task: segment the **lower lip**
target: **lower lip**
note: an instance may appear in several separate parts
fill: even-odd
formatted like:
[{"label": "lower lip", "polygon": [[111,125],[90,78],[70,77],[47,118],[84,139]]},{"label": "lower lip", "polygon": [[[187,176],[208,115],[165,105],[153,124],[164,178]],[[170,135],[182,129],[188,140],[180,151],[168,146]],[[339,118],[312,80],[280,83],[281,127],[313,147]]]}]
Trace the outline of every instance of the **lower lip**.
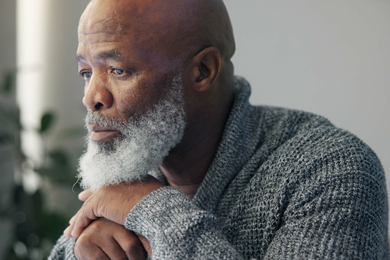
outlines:
[{"label": "lower lip", "polygon": [[91,139],[92,140],[96,142],[102,142],[107,140],[120,134],[116,131],[100,131],[98,132],[92,132],[90,137]]}]

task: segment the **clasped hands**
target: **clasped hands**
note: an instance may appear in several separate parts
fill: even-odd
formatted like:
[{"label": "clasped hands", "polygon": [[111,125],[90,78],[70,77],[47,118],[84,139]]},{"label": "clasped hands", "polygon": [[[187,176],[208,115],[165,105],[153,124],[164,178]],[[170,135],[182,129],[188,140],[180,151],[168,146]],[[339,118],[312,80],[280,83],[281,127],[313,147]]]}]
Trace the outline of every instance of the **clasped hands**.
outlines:
[{"label": "clasped hands", "polygon": [[70,225],[63,233],[68,237],[72,237],[77,238],[75,249],[75,254],[78,260],[85,259],[146,259],[146,250],[151,257],[150,246],[148,242],[145,238],[138,234],[131,232],[124,228],[124,224],[127,216],[130,211],[140,200],[153,191],[164,186],[154,178],[149,175],[143,182],[135,182],[128,184],[122,183],[118,185],[106,187],[94,192],[87,190],[79,194],[79,199],[85,202],[83,206],[70,221]]}]

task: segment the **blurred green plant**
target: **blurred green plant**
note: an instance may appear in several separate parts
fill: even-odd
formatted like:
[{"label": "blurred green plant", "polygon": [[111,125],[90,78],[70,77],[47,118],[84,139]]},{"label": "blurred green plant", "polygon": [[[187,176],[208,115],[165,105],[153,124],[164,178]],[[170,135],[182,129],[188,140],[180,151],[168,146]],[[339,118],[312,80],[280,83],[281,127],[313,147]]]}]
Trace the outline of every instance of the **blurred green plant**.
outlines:
[{"label": "blurred green plant", "polygon": [[[48,181],[55,186],[60,186],[73,187],[75,193],[81,191],[78,185],[75,185],[76,165],[71,163],[69,153],[62,147],[51,150],[47,150],[47,138],[56,121],[55,113],[47,112],[42,115],[39,129],[24,129],[20,122],[19,110],[14,101],[9,101],[15,98],[15,85],[16,72],[11,72],[6,75],[4,80],[0,84],[0,146],[8,145],[12,147],[13,157],[15,164],[15,173],[22,175],[29,171],[33,171],[41,176],[41,178]],[[15,226],[13,237],[9,251],[5,254],[5,259],[10,260],[38,260],[47,258],[55,242],[60,236],[68,224],[68,219],[44,206],[45,191],[39,187],[33,194],[27,193],[21,182],[15,181],[13,184],[13,201],[7,205],[0,205],[0,218],[12,220]],[[34,162],[34,160],[26,155],[21,148],[21,131],[34,131],[41,138],[44,147],[43,156],[43,163]],[[86,130],[73,129],[68,131],[79,136]],[[80,203],[75,199],[75,203]]]}]

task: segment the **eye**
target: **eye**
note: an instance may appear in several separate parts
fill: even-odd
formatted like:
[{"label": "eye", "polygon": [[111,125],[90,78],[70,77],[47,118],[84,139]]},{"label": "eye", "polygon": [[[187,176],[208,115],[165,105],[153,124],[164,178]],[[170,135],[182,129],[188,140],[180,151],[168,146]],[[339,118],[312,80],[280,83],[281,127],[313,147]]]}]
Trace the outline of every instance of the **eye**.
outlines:
[{"label": "eye", "polygon": [[91,77],[92,73],[90,72],[80,72],[80,75],[83,76],[84,79],[87,80]]},{"label": "eye", "polygon": [[126,72],[124,70],[118,69],[113,69],[113,71],[115,74],[120,76],[124,74]]}]

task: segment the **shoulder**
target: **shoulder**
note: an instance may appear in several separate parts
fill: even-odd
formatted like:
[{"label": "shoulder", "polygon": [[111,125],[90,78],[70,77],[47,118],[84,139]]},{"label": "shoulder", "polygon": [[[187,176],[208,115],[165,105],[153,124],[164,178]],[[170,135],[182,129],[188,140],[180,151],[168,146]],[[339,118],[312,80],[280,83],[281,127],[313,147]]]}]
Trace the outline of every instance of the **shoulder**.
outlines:
[{"label": "shoulder", "polygon": [[[303,112],[285,109],[267,108],[262,108],[265,112],[264,118],[270,121],[268,131],[269,138],[265,138],[261,146],[270,147],[275,146],[262,161],[250,181],[248,186],[252,187],[252,198],[256,193],[259,198],[268,198],[263,203],[268,206],[267,211],[276,213],[271,218],[276,224],[275,229],[291,227],[297,233],[300,227],[305,227],[322,232],[332,229],[332,237],[348,242],[350,237],[360,237],[350,244],[355,252],[361,252],[364,243],[364,254],[371,255],[381,252],[387,245],[388,211],[386,185],[384,171],[378,158],[371,148],[356,136],[348,131],[336,127],[323,117]],[[265,149],[260,146],[257,155],[259,160],[264,153]]]},{"label": "shoulder", "polygon": [[[312,210],[316,209],[341,212],[347,209],[349,219],[355,219],[355,217],[376,223],[378,229],[387,230],[387,197],[385,177],[381,163],[372,149],[360,139],[350,132],[336,127],[323,117],[304,112],[285,109],[264,108],[269,118],[276,118],[270,126],[268,135],[273,137],[263,141],[263,145],[271,147],[273,143],[278,143],[273,150],[259,167],[252,181],[263,187],[267,187],[274,192],[272,196],[281,206],[285,220],[289,218],[299,218],[301,213],[308,214],[307,209]],[[356,218],[356,223],[360,223]]]},{"label": "shoulder", "polygon": [[[267,149],[267,158],[264,158],[264,164],[272,164],[274,169],[283,168],[285,173],[283,177],[288,178],[295,175],[299,172],[302,177],[310,175],[319,171],[324,174],[341,173],[348,175],[362,173],[364,172],[371,175],[379,181],[384,183],[384,176],[382,167],[380,162],[373,150],[365,143],[355,135],[346,130],[335,127],[330,121],[323,117],[311,113],[289,109],[261,106],[256,108],[262,115],[261,123],[263,130],[263,139],[258,149],[263,156]],[[262,165],[258,168],[261,169]]]},{"label": "shoulder", "polygon": [[[385,254],[388,245],[387,224],[388,211],[386,185],[383,169],[377,157],[370,147],[352,133],[336,127],[324,117],[302,111],[265,106],[250,106],[246,111],[245,117],[249,123],[236,125],[244,130],[238,147],[240,151],[249,151],[244,164],[239,170],[225,191],[218,207],[219,220],[225,229],[225,233],[233,238],[241,230],[247,230],[248,223],[256,224],[256,229],[248,231],[261,238],[256,243],[267,249],[272,242],[276,251],[281,248],[294,250],[293,255],[298,255],[300,246],[286,248],[286,245],[301,244],[314,244],[309,248],[321,250],[327,247],[333,258],[341,255],[347,258],[367,259],[379,254]],[[306,236],[309,231],[312,237]],[[347,251],[343,245],[347,245]]]},{"label": "shoulder", "polygon": [[381,163],[371,148],[356,136],[348,131],[336,127],[323,117],[311,113],[281,108],[261,106],[254,107],[259,118],[258,122],[261,129],[257,148],[241,172],[237,174],[236,179],[237,183],[248,183],[242,191],[246,196],[249,191],[274,202],[286,218],[299,213],[302,206],[307,207],[312,201],[320,201],[330,209],[337,209],[336,205],[342,205],[352,211],[371,212],[372,207],[376,207],[375,215],[381,218],[381,227],[387,226],[387,197],[385,177]]},{"label": "shoulder", "polygon": [[316,114],[304,111],[279,107],[265,106],[254,106],[254,108],[261,117],[261,123],[264,131],[270,133],[274,132],[288,134],[289,138],[299,132],[297,131],[309,130],[314,129],[320,127],[334,127],[332,123],[326,118]]}]

